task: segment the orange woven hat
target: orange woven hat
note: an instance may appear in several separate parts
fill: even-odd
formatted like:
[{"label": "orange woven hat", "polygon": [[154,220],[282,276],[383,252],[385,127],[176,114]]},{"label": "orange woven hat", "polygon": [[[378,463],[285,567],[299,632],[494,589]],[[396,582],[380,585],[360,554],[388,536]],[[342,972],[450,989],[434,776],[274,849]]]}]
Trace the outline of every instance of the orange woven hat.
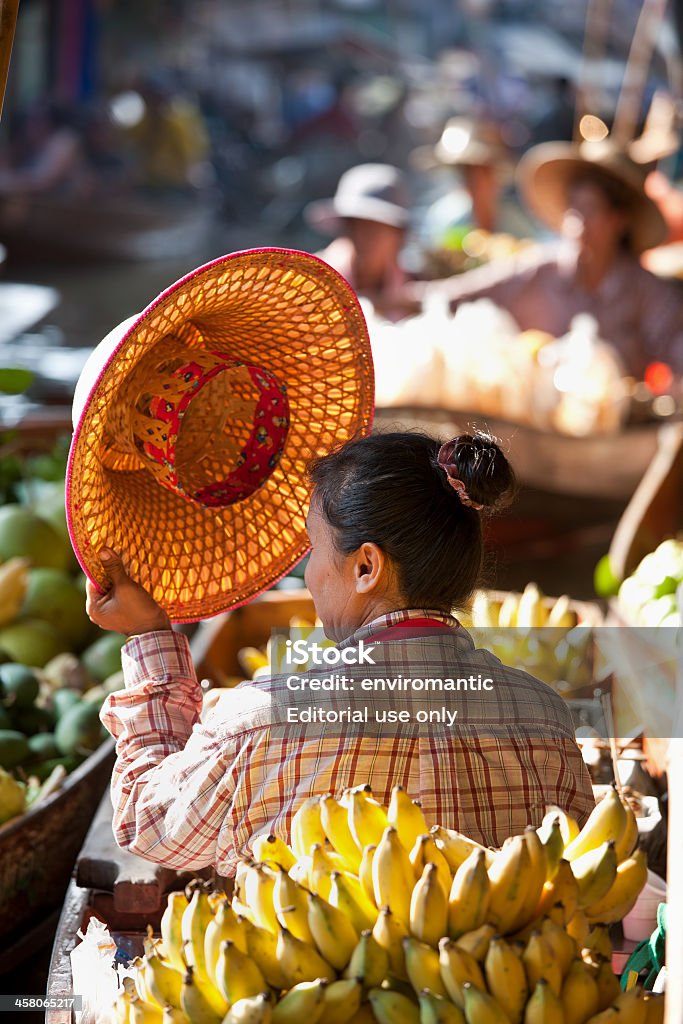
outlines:
[{"label": "orange woven hat", "polygon": [[90,355],[76,387],[73,406],[74,431],[66,477],[67,514],[72,544],[84,572],[100,587],[107,584],[97,553],[106,546],[120,553],[131,577],[144,586],[175,622],[197,621],[249,600],[285,574],[309,549],[304,523],[311,494],[306,469],[311,458],[369,430],[372,421],[374,378],[367,328],[356,297],[342,277],[317,257],[286,249],[258,249],[231,254],[199,268],[170,287],[143,311],[111,332]]}]

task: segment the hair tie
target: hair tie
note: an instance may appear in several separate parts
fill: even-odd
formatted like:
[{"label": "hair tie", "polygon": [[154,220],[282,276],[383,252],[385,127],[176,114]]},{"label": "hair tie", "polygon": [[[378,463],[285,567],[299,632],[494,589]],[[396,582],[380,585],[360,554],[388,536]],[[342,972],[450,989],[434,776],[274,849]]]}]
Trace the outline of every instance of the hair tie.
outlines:
[{"label": "hair tie", "polygon": [[483,510],[484,506],[473,501],[467,492],[465,484],[458,476],[459,470],[452,460],[457,441],[453,440],[443,444],[439,450],[437,458],[438,464],[446,474],[448,484],[453,488],[462,504],[477,511]]}]

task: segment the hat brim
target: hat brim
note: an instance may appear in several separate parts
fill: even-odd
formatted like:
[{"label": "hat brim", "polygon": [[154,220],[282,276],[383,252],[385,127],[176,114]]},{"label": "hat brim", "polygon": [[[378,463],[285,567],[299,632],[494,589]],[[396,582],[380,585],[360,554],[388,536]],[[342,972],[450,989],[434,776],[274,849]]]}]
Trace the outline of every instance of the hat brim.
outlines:
[{"label": "hat brim", "polygon": [[[105,360],[87,395],[75,425],[66,474],[67,521],[74,551],[86,575],[102,589],[107,581],[98,557],[99,548],[108,547],[121,554],[128,573],[164,607],[174,623],[205,619],[250,600],[286,574],[310,548],[304,523],[311,495],[307,471],[309,460],[370,429],[373,414],[374,376],[367,328],[356,296],[341,276],[319,258],[292,250],[269,248],[234,253],[203,266],[170,287],[127,326],[119,341],[107,350]],[[234,358],[269,369],[287,388],[291,420],[282,456],[266,482],[247,499],[220,509],[199,505],[160,485],[133,457],[114,466],[103,441],[111,401],[145,353],[162,338],[179,334],[187,346],[229,352]]]},{"label": "hat brim", "polygon": [[589,168],[595,168],[628,189],[630,194],[630,220],[629,229],[631,249],[636,255],[661,243],[667,237],[667,227],[659,208],[644,192],[610,167],[578,156],[573,144],[549,143],[531,149],[520,161],[517,175],[520,192],[526,204],[536,216],[559,233],[567,207],[568,188],[579,174]]},{"label": "hat brim", "polygon": [[356,197],[347,199],[339,198],[312,201],[305,207],[304,216],[309,225],[321,233],[331,235],[339,233],[345,219],[358,219],[371,221],[401,229],[407,227],[409,220],[409,214],[407,210],[397,205],[383,200],[370,197]]}]

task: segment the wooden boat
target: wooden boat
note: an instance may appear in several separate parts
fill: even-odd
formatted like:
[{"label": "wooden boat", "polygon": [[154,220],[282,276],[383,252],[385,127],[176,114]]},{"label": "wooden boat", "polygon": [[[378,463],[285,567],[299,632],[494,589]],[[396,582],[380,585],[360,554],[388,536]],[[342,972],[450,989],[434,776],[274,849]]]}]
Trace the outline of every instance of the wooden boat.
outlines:
[{"label": "wooden boat", "polygon": [[0,974],[5,973],[22,960],[49,934],[64,895],[77,856],[98,804],[110,780],[114,759],[114,740],[107,740],[74,771],[65,780],[61,788],[43,802],[0,827],[0,904],[2,911],[0,918]]},{"label": "wooden boat", "polygon": [[33,262],[94,260],[153,260],[192,254],[207,238],[216,213],[214,200],[199,196],[174,200],[150,200],[135,195],[79,197],[33,195],[16,195],[0,199],[0,240],[6,247],[11,261],[29,260]]},{"label": "wooden boat", "polygon": [[446,438],[465,430],[474,424],[500,438],[521,483],[545,491],[577,496],[629,500],[657,451],[661,422],[651,422],[631,426],[618,433],[583,437],[574,437],[543,431],[479,413],[455,412],[417,408],[399,407],[376,409],[375,430],[395,428],[423,430]]}]

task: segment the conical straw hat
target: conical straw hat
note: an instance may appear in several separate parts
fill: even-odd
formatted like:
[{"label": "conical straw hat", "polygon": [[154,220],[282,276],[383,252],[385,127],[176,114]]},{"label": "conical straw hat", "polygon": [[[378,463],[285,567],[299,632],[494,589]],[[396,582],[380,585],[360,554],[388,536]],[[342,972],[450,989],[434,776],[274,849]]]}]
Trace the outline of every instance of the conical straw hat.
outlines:
[{"label": "conical straw hat", "polygon": [[107,585],[97,553],[104,546],[120,553],[129,574],[146,588],[176,623],[203,619],[247,601],[287,573],[309,548],[304,524],[311,492],[306,470],[309,460],[370,429],[375,384],[367,329],[357,299],[345,280],[324,262],[306,253],[281,249],[258,249],[230,254],[196,270],[167,289],[140,314],[119,325],[92,353],[77,384],[73,407],[74,430],[67,472],[67,514],[73,547],[85,574],[101,587]]}]

